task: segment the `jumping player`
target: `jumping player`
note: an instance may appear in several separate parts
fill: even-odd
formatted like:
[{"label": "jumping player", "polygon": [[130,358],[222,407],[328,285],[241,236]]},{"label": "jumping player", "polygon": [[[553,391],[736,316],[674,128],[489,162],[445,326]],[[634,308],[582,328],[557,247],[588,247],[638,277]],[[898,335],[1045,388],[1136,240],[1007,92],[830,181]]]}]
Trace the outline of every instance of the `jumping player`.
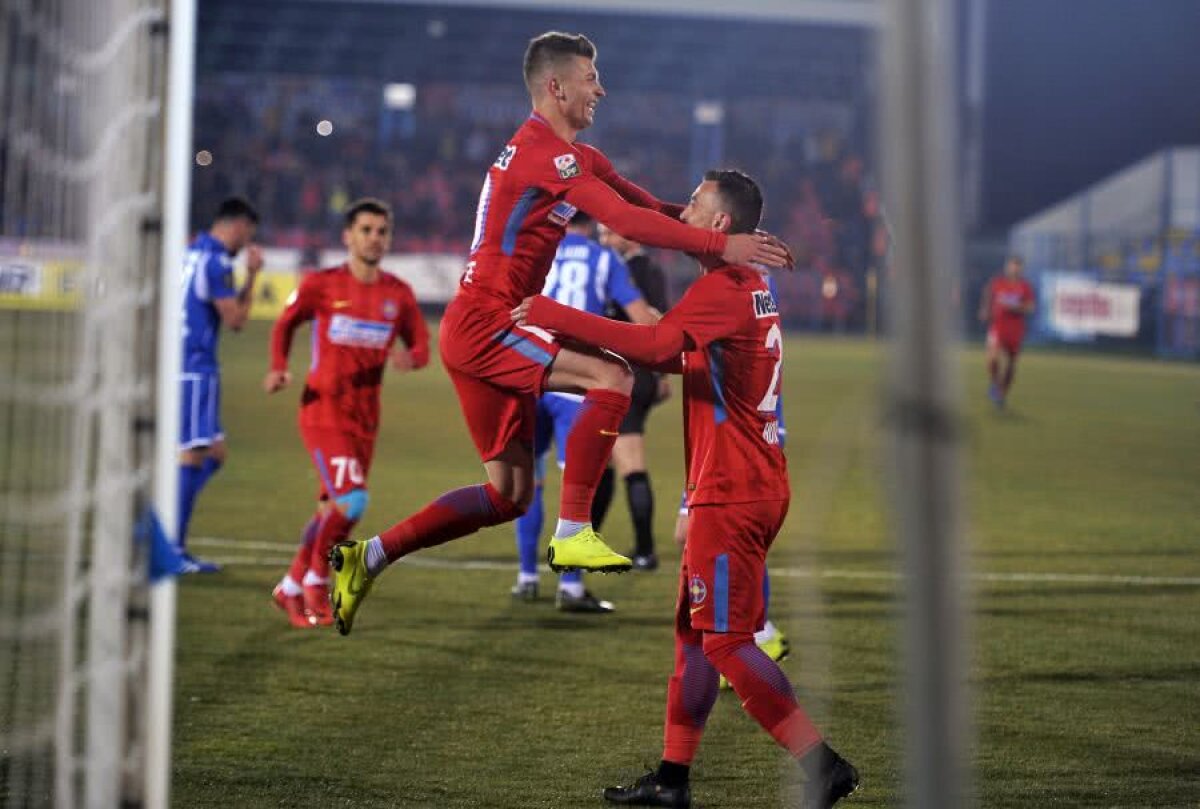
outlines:
[{"label": "jumping player", "polygon": [[535,397],[548,390],[585,391],[582,409],[568,438],[559,519],[547,553],[552,568],[621,572],[629,569],[632,561],[610,549],[590,525],[590,505],[629,402],[633,376],[625,363],[600,353],[565,348],[542,330],[512,324],[509,309],[541,289],[565,227],[577,209],[642,243],[743,263],[751,260],[776,267],[792,261],[787,247],[769,236],[749,233],[733,235],[690,227],[674,219],[681,208],[664,203],[619,175],[599,149],[576,142],[577,135],[593,123],[596,105],[605,94],[595,64],[596,49],[585,36],[549,32],[531,40],[524,58],[524,75],[534,112],[501,151],[485,177],[477,209],[475,234],[458,293],[448,306],[440,328],[439,348],[486,472],[487,483],[451,491],[369,541],[335,546],[331,559],[337,572],[332,595],[335,621],[341,634],[349,634],[356,612],[374,580],[389,564],[408,554],[514,519],[527,509],[534,487],[532,447]]},{"label": "jumping player", "polygon": [[981,297],[978,315],[982,323],[990,323],[987,334],[987,365],[990,382],[989,397],[997,408],[1003,408],[1014,378],[1017,359],[1025,336],[1027,319],[1035,310],[1035,296],[1032,286],[1023,276],[1024,262],[1020,256],[1012,255],[1007,258],[1002,272],[988,282]]},{"label": "jumping player", "polygon": [[[762,587],[766,555],[785,518],[790,497],[786,461],[779,444],[776,404],[780,387],[782,336],[775,301],[757,269],[703,256],[704,273],[656,326],[640,326],[592,317],[539,296],[524,301],[511,312],[515,322],[536,326],[609,350],[647,367],[683,374],[687,490],[690,524],[680,573],[676,619],[674,675],[669,680],[663,757],[659,767],[628,786],[605,789],[604,798],[617,804],[690,807],[689,769],[717,694],[719,675],[726,676],[749,714],[798,761],[807,781],[804,807],[827,807],[856,789],[857,771],[828,746],[799,704],[783,671],[754,644],[753,634],[763,623]],[[762,195],[750,177],[735,171],[709,171],[680,218],[687,223],[733,233],[752,232],[761,217]]]},{"label": "jumping player", "polygon": [[390,353],[393,368],[400,371],[423,368],[429,360],[428,331],[409,285],[380,268],[391,239],[392,215],[385,202],[363,198],[347,207],[342,238],[350,257],[343,265],[307,275],[277,321],[271,335],[271,366],[262,383],[266,393],[274,393],[289,385],[288,356],[296,329],[304,322],[313,321],[313,355],[300,402],[299,423],[301,437],[319,475],[318,509],[303,531],[303,538],[287,574],[273,591],[274,604],[286,612],[292,625],[302,628],[333,623],[328,590],[329,563],[327,556],[333,544],[344,539],[368,506],[367,482],[379,423],[379,401],[382,376]]}]

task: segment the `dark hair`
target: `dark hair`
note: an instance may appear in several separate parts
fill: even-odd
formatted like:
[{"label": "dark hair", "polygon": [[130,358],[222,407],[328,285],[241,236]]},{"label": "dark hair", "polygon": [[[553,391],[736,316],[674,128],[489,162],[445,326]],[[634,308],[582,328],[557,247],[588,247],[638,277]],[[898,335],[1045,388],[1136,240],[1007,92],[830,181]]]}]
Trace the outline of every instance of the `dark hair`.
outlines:
[{"label": "dark hair", "polygon": [[595,46],[584,34],[569,34],[557,31],[549,31],[531,39],[525,53],[523,67],[524,79],[528,89],[533,92],[535,79],[548,67],[559,64],[565,59],[572,56],[582,56],[588,59],[595,59],[597,51]]},{"label": "dark hair", "polygon": [[366,213],[385,217],[390,224],[392,220],[392,213],[390,207],[384,202],[376,198],[365,197],[356,200],[349,204],[344,213],[344,221],[346,229],[352,227],[359,214]]},{"label": "dark hair", "polygon": [[763,205],[762,193],[755,181],[746,174],[736,169],[708,170],[704,175],[704,180],[715,182],[722,201],[731,218],[730,233],[750,233],[756,230],[761,220]]},{"label": "dark hair", "polygon": [[569,222],[569,226],[579,228],[592,226],[596,220],[589,214],[582,210],[577,210]]},{"label": "dark hair", "polygon": [[1025,264],[1024,258],[1020,255],[1014,253],[1007,256],[1005,260],[1005,264],[1012,262],[1014,262],[1023,268]]},{"label": "dark hair", "polygon": [[240,219],[245,219],[256,225],[259,223],[259,214],[252,204],[242,196],[233,196],[223,200],[218,207],[214,220],[216,222]]}]

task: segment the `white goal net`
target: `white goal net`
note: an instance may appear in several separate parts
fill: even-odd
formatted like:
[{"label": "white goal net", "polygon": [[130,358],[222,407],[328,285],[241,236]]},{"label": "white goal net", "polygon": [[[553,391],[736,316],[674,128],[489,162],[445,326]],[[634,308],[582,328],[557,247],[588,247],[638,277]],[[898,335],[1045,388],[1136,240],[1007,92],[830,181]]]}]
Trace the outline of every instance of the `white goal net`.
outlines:
[{"label": "white goal net", "polygon": [[0,0],[0,662],[0,806],[131,806],[144,804],[149,606],[147,546],[135,540],[135,526],[149,508],[155,458],[162,166],[163,88],[166,74],[167,0]]}]

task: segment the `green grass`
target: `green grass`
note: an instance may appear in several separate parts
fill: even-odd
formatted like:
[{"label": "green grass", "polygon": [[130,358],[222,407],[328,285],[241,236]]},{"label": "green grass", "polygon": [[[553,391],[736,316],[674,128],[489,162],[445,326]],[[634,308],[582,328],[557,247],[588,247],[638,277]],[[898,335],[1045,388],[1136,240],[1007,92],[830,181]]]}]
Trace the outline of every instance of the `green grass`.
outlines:
[{"label": "green grass", "polygon": [[[349,638],[291,629],[268,597],[311,506],[317,481],[295,431],[296,389],[268,398],[257,387],[266,366],[265,324],[254,324],[247,333],[226,338],[224,396],[231,459],[199,501],[192,535],[236,540],[246,546],[197,545],[198,552],[240,561],[218,576],[186,579],[180,587],[173,792],[174,806],[599,807],[598,790],[658,759],[666,678],[671,668],[675,554],[670,537],[682,463],[678,400],[654,412],[648,441],[659,508],[655,523],[667,568],[656,574],[596,577],[590,586],[619,605],[614,616],[564,616],[549,603],[512,604],[507,593],[516,569],[511,528],[493,529],[420,555],[427,560],[493,562],[495,567],[469,570],[401,564],[380,580]],[[983,807],[1193,807],[1200,804],[1200,585],[975,579],[973,586],[972,655],[977,793]],[[1009,413],[992,413],[983,395],[982,356],[965,350],[968,530],[974,572],[1200,578],[1200,367],[1038,353],[1024,357]],[[863,789],[847,806],[900,806],[904,738],[898,717],[899,602],[896,582],[871,575],[897,569],[882,472],[888,457],[879,413],[881,352],[871,343],[791,338],[784,378],[794,498],[790,518],[772,553],[774,618],[790,635],[795,653],[784,665],[814,717],[863,773]],[[437,367],[386,382],[384,424],[371,477],[372,501],[359,536],[384,528],[448,488],[475,483],[483,476],[445,373]],[[694,798],[706,808],[783,804],[793,768],[729,694],[715,708],[694,772]],[[605,532],[618,550],[633,543],[620,495]]]}]

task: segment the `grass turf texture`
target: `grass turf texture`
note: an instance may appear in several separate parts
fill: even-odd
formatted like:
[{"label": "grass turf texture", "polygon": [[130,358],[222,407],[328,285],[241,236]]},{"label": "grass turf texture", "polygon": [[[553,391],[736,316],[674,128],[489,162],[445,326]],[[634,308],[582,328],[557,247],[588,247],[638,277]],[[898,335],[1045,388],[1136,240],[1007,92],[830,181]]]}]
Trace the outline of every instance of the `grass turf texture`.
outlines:
[{"label": "grass turf texture", "polygon": [[[678,395],[652,416],[647,446],[657,499],[656,531],[665,566],[658,573],[589,578],[594,592],[618,604],[612,616],[563,615],[552,609],[553,576],[542,574],[542,603],[512,603],[516,548],[508,525],[418,555],[425,565],[398,565],[383,575],[349,636],[291,629],[269,599],[313,502],[317,480],[294,428],[299,385],[269,398],[258,387],[266,365],[266,324],[252,324],[245,334],[225,338],[223,394],[230,461],[199,499],[192,535],[237,540],[240,546],[196,543],[197,554],[231,560],[224,573],[182,581],[179,606],[173,800],[174,806],[533,807],[599,806],[599,788],[633,777],[659,757],[666,679],[671,667],[676,554],[670,538],[683,467]],[[974,579],[971,666],[977,726],[976,785],[980,806],[1179,807],[1200,805],[1200,585]],[[995,413],[986,399],[981,353],[963,353],[971,565],[974,573],[1199,577],[1200,368],[1162,363],[1036,353],[1023,358],[1008,413]],[[793,487],[792,514],[773,551],[772,615],[792,639],[793,656],[783,664],[819,725],[862,772],[864,785],[848,806],[899,806],[903,739],[898,718],[899,590],[881,472],[887,459],[879,408],[881,349],[865,342],[792,338],[787,341],[784,392]],[[372,499],[357,538],[381,530],[448,488],[477,483],[483,477],[447,378],[437,366],[385,382],[384,423],[370,480]],[[793,766],[727,693],[719,699],[694,768],[694,799],[709,808],[783,805]],[[621,487],[604,533],[618,551],[633,545]],[[300,340],[292,364],[298,380],[308,361]],[[557,480],[547,487],[548,533],[557,498]],[[490,563],[466,570],[427,564]]]}]

